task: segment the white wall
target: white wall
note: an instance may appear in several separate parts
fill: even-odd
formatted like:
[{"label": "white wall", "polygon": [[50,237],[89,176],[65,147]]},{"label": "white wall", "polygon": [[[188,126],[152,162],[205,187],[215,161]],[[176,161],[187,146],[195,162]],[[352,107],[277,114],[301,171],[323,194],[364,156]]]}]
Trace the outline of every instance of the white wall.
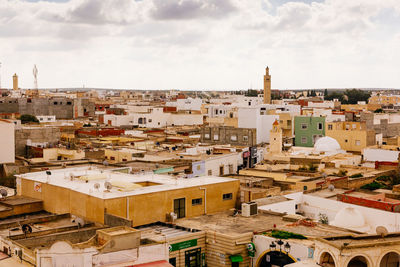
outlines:
[{"label": "white wall", "polygon": [[[349,206],[360,211],[363,215],[367,224],[371,227],[367,232],[373,234],[377,226],[384,226],[390,232],[395,232],[400,231],[400,213],[394,213],[382,210],[365,207],[342,202],[330,199],[323,198],[306,194],[303,194],[301,198],[301,202],[299,206],[299,211],[304,212],[305,216],[319,221],[319,213],[327,215],[329,221],[331,224],[334,220],[337,213],[342,209]],[[289,194],[284,197],[298,199],[295,201],[299,201],[300,199],[299,195],[295,195]]]},{"label": "white wall", "polygon": [[[209,175],[209,170],[211,170],[211,175],[215,176],[219,176],[220,174],[220,166],[224,165],[224,175],[227,174],[237,173],[238,159],[238,153],[232,153],[210,158],[205,160],[205,175]],[[232,173],[229,172],[229,165],[232,165]]]},{"label": "white wall", "polygon": [[282,213],[292,214],[296,214],[296,208],[295,210],[296,202],[295,200],[289,200],[287,201],[279,202],[266,205],[258,206],[259,211],[260,210],[277,212]]},{"label": "white wall", "polygon": [[9,163],[14,163],[15,161],[15,138],[14,127],[14,123],[4,120],[0,120],[0,146],[1,150],[0,155],[0,164]]},{"label": "white wall", "polygon": [[376,161],[380,161],[397,162],[400,151],[394,151],[382,149],[378,149],[366,148],[364,149],[363,149],[362,153],[364,157],[364,161],[370,161],[374,162]]}]

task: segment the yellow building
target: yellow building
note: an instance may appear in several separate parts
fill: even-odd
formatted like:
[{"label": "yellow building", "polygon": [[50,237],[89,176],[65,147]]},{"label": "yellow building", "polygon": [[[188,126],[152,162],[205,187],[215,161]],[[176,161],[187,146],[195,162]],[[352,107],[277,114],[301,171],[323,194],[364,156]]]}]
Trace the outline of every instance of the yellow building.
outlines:
[{"label": "yellow building", "polygon": [[108,216],[114,216],[131,221],[132,226],[142,225],[160,221],[165,221],[182,218],[199,216],[205,214],[210,214],[231,209],[235,207],[240,185],[239,180],[229,178],[209,176],[191,179],[175,178],[164,175],[132,175],[114,171],[107,171],[89,167],[52,170],[51,173],[39,172],[25,174],[17,176],[17,194],[42,200],[44,209],[50,212],[59,214],[70,213],[87,220],[104,224]]},{"label": "yellow building", "polygon": [[368,103],[372,104],[387,105],[399,105],[400,103],[400,95],[386,95],[376,94],[378,95],[373,95],[369,98]]},{"label": "yellow building", "polygon": [[338,142],[343,150],[355,152],[360,152],[368,146],[375,145],[375,131],[372,129],[367,129],[365,122],[352,122],[346,121],[344,122],[327,122],[325,129],[325,135],[333,138],[338,141]]},{"label": "yellow building", "polygon": [[350,112],[371,111],[375,111],[377,109],[381,108],[381,105],[379,104],[373,103],[370,103],[366,104],[347,104],[341,105],[341,110],[342,110]]}]

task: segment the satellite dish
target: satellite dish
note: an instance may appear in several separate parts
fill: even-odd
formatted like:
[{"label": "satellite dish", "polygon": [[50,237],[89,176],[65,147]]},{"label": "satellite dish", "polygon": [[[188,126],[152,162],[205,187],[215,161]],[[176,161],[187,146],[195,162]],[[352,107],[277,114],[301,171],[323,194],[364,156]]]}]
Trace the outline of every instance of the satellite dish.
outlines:
[{"label": "satellite dish", "polygon": [[111,190],[112,186],[113,185],[109,182],[105,182],[104,185],[104,186],[108,191]]},{"label": "satellite dish", "polygon": [[85,224],[84,220],[82,218],[76,217],[70,222],[77,224],[78,228],[80,228],[84,226]]},{"label": "satellite dish", "polygon": [[109,164],[107,160],[104,160],[103,163],[104,166],[108,166]]},{"label": "satellite dish", "polygon": [[328,190],[332,192],[332,190],[333,192],[335,188],[334,185],[330,184],[328,187]]},{"label": "satellite dish", "polygon": [[100,184],[99,183],[95,183],[94,186],[94,188],[98,190],[100,188]]},{"label": "satellite dish", "polygon": [[24,232],[25,238],[27,234],[32,233],[32,228],[31,226],[27,224],[23,224],[21,228],[22,228],[22,231]]},{"label": "satellite dish", "polygon": [[376,230],[377,235],[380,235],[382,237],[386,236],[388,233],[388,229],[387,231],[386,227],[382,226],[378,226],[377,225]]},{"label": "satellite dish", "polygon": [[2,188],[1,190],[0,188],[0,193],[2,197],[3,198],[7,197],[8,193],[7,190]]},{"label": "satellite dish", "polygon": [[323,179],[324,178],[328,177],[327,176],[327,175],[324,171],[322,174]]}]

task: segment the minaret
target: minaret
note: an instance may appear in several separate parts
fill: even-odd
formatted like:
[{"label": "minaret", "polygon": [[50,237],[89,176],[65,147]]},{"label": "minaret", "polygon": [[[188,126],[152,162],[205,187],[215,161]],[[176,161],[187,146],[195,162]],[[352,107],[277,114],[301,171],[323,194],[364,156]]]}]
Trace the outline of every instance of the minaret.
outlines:
[{"label": "minaret", "polygon": [[18,90],[18,77],[15,73],[13,76],[13,90]]},{"label": "minaret", "polygon": [[264,75],[264,104],[271,104],[271,76],[269,74],[269,68],[267,65],[266,71],[266,75]]},{"label": "minaret", "polygon": [[275,121],[271,130],[270,131],[270,143],[269,152],[272,153],[281,153],[282,151],[283,141],[283,137],[282,130],[280,126],[280,124],[278,120],[275,120]]}]

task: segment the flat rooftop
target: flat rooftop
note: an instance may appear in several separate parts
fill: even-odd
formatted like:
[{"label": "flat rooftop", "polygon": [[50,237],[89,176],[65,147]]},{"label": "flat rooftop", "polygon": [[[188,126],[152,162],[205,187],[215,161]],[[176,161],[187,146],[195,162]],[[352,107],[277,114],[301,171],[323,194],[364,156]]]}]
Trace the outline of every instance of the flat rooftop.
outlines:
[{"label": "flat rooftop", "polygon": [[[76,168],[67,168],[55,170],[51,170],[51,175],[47,175],[45,171],[24,174],[16,176],[24,179],[42,183],[46,183],[78,192],[98,198],[105,199],[109,199],[173,190],[177,190],[187,188],[235,181],[236,179],[212,176],[206,176],[188,179],[175,177],[167,175],[160,175],[151,173],[127,174],[110,170],[102,170],[95,167],[80,167]],[[106,189],[106,182],[112,185],[111,189]]]},{"label": "flat rooftop", "polygon": [[353,233],[348,230],[318,223],[315,227],[309,227],[301,225],[293,225],[293,222],[284,221],[282,216],[262,212],[257,215],[249,217],[245,217],[240,215],[234,216],[232,210],[211,215],[205,215],[193,218],[179,219],[176,222],[177,225],[189,228],[193,228],[203,230],[214,231],[226,234],[236,234],[238,235],[251,232],[265,232],[274,229],[274,224],[277,229],[292,232],[315,238],[323,236],[327,237],[328,236],[347,235]]},{"label": "flat rooftop", "polygon": [[141,230],[141,237],[142,239],[146,239],[158,242],[162,242],[166,239],[171,239],[184,236],[194,232],[198,232],[201,230],[197,230],[183,227],[171,224],[161,223],[153,223],[155,224],[151,224],[137,227],[135,228]]}]

